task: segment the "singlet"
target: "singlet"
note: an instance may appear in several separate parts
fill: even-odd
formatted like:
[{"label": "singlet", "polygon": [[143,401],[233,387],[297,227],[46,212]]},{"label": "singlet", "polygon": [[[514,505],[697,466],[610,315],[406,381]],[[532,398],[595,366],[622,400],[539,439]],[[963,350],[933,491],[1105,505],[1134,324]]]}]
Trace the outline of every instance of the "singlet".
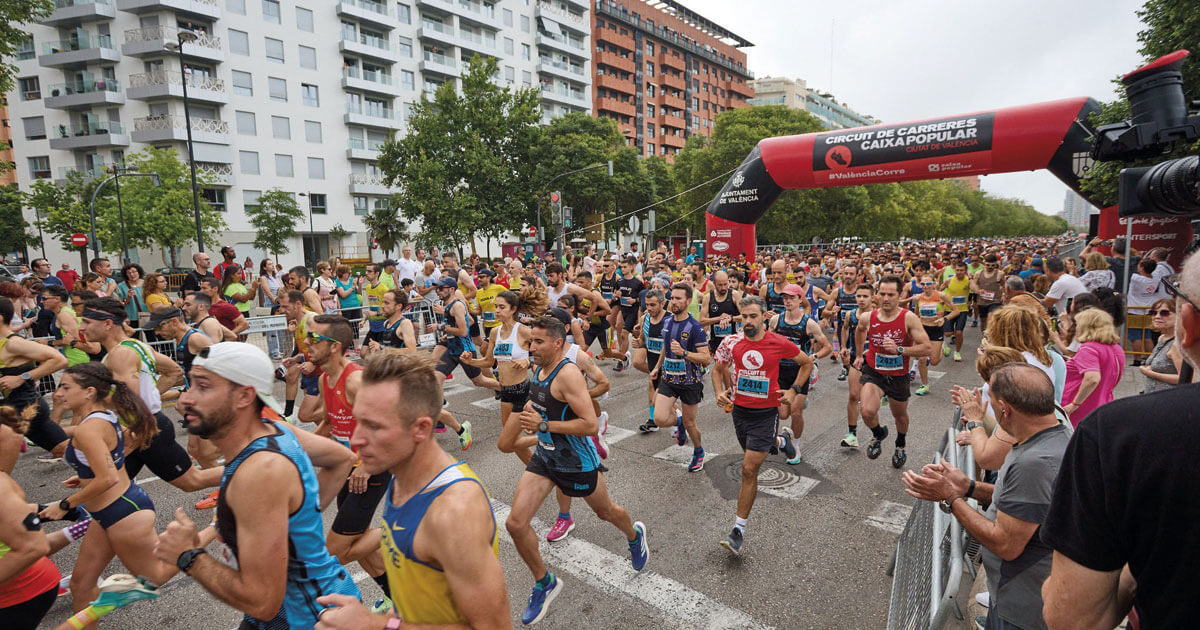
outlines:
[{"label": "singlet", "polygon": [[367,341],[375,341],[384,347],[399,348],[404,348],[405,344],[403,339],[398,333],[399,327],[406,318],[401,315],[394,323],[388,324],[387,319],[379,320],[379,331],[371,330],[366,337]]},{"label": "singlet", "polygon": [[557,307],[560,299],[568,293],[569,283],[564,282],[561,291],[552,286],[547,286],[548,305],[552,308]]},{"label": "singlet", "polygon": [[494,307],[494,300],[497,295],[507,289],[502,285],[493,283],[486,288],[479,288],[476,292],[475,300],[481,311],[481,318],[486,328],[494,328],[500,325],[500,321],[496,319]]},{"label": "singlet", "polygon": [[640,279],[636,278],[624,278],[617,283],[618,299],[619,305],[626,319],[636,316],[637,310],[639,305],[638,298],[641,292],[645,288],[643,283]]},{"label": "singlet", "polygon": [[[590,472],[599,466],[600,460],[594,445],[589,437],[548,432],[537,432],[538,443],[533,456],[541,459],[548,469],[559,472]],[[548,374],[542,379],[543,369],[539,367],[531,380],[529,399],[536,411],[547,421],[566,421],[578,418],[567,402],[554,398],[551,392],[551,383],[563,366],[571,361],[565,358]]]},{"label": "singlet", "polygon": [[[851,364],[859,354],[859,349],[856,343],[856,332],[860,319],[857,307],[855,309],[847,312],[846,320],[847,334],[847,342],[850,352]],[[869,341],[864,343],[864,346],[869,343]]]},{"label": "singlet", "polygon": [[325,529],[319,504],[319,488],[311,461],[294,436],[271,421],[263,419],[276,433],[255,439],[230,462],[226,463],[218,496],[216,528],[222,547],[218,556],[222,562],[237,570],[238,564],[237,517],[226,500],[229,484],[240,465],[255,452],[266,451],[282,455],[295,465],[303,488],[303,498],[300,507],[288,516],[287,567],[287,581],[283,607],[288,622],[292,628],[312,628],[322,607],[315,601],[317,596],[338,593],[362,597],[346,570],[327,550],[324,533]]},{"label": "singlet", "polygon": [[[135,339],[128,338],[117,344],[132,349],[138,356],[140,361],[138,376],[139,389],[138,393],[152,414],[158,414],[162,408],[161,395],[157,388],[156,384],[159,377],[156,367],[156,363],[151,350],[145,343]],[[103,362],[107,367],[107,361],[111,354],[110,352]]]},{"label": "singlet", "polygon": [[[647,354],[656,359],[661,353],[663,348],[662,325],[667,315],[664,312],[660,317],[658,322],[652,322],[650,314],[646,313],[643,319],[642,337],[644,341]],[[652,365],[658,361],[651,361],[650,364]]]},{"label": "singlet", "polygon": [[[811,353],[812,340],[811,336],[807,331],[807,325],[811,318],[809,314],[803,314],[799,323],[793,324],[787,322],[786,314],[775,319],[775,333],[785,338],[806,353]],[[790,367],[798,365],[789,358],[782,360],[782,364]]]},{"label": "singlet", "polygon": [[671,341],[678,341],[685,351],[692,352],[707,345],[707,336],[702,326],[690,315],[680,322],[672,316],[665,317],[662,324],[662,335],[664,343],[661,378],[668,383],[678,385],[696,385],[702,383],[701,365],[687,361],[685,357],[676,355],[671,349]]},{"label": "singlet", "polygon": [[306,307],[298,319],[294,328],[294,344],[296,349],[299,354],[306,357],[308,352],[307,336],[307,315],[312,312]]},{"label": "singlet", "polygon": [[598,290],[605,301],[612,305],[618,289],[618,279],[616,273],[610,278],[602,275],[598,278],[597,285]]},{"label": "singlet", "polygon": [[[464,352],[469,352],[473,353],[476,349],[469,335],[461,336],[447,335],[444,340],[446,346],[453,356],[457,356]],[[450,317],[452,308],[456,303],[460,303],[464,305],[464,316],[466,320],[467,329],[469,330],[472,324],[472,319],[464,301],[459,299],[455,299],[445,305],[444,313],[446,317]]]},{"label": "singlet", "polygon": [[767,295],[765,300],[769,309],[781,315],[786,309],[783,303],[783,294],[775,291],[775,284],[772,282],[767,285]]},{"label": "singlet", "polygon": [[960,312],[965,312],[968,308],[967,302],[970,291],[970,277],[964,277],[961,281],[955,276],[950,276],[947,287],[945,291],[950,298],[954,309]]},{"label": "singlet", "polygon": [[192,335],[198,333],[203,335],[207,338],[207,334],[197,328],[189,328],[184,334],[181,340],[175,345],[176,358],[184,374],[185,390],[189,383],[189,375],[196,355],[190,351],[189,340]]},{"label": "singlet", "polygon": [[521,346],[519,338],[519,331],[521,324],[514,323],[508,336],[500,336],[502,328],[497,331],[497,336],[493,352],[494,359],[498,362],[509,362],[519,360],[525,360],[529,358],[529,354],[527,350]]},{"label": "singlet", "polygon": [[[490,496],[481,481],[465,462],[459,462],[444,469],[420,491],[399,506],[393,505],[390,490],[384,505],[382,517],[382,539],[381,544],[392,601],[398,615],[408,623],[436,625],[467,624],[468,620],[457,609],[452,591],[443,571],[417,559],[413,549],[415,536],[425,515],[432,504],[448,487],[459,482],[472,482],[478,485],[490,502]],[[492,552],[498,556],[498,530],[493,512]]]},{"label": "singlet", "polygon": [[[83,363],[88,363],[91,359],[83,350],[76,348],[67,346],[63,346],[58,348],[61,353],[68,359],[68,367]],[[63,332],[57,323],[57,314],[50,319],[50,335],[56,340],[62,340],[64,337]],[[76,315],[77,320],[81,320],[80,316]]]},{"label": "singlet", "polygon": [[356,452],[356,449],[349,444],[357,423],[353,415],[352,406],[346,398],[346,381],[349,375],[362,369],[360,364],[351,362],[346,364],[334,387],[330,388],[328,382],[328,374],[321,374],[320,382],[326,413],[331,429],[331,436],[334,440]]},{"label": "singlet", "polygon": [[367,307],[370,312],[376,315],[380,314],[382,295],[390,290],[384,282],[380,281],[374,285],[369,284],[363,288],[363,293],[365,294]]},{"label": "singlet", "polygon": [[[32,379],[24,382],[16,388],[3,394],[2,401],[20,407],[36,402],[39,397],[36,387],[36,381]],[[36,368],[36,362],[30,361],[20,364],[12,365],[0,360],[0,376],[20,376],[21,374]],[[10,338],[20,336],[14,333],[0,340],[0,351],[5,346]]]},{"label": "singlet", "polygon": [[907,309],[900,309],[898,315],[893,321],[887,322],[881,321],[878,316],[878,310],[871,311],[869,319],[866,351],[864,357],[864,365],[869,366],[881,374],[888,376],[903,376],[907,374],[908,368],[904,358],[901,354],[891,355],[883,354],[879,348],[884,338],[893,338],[899,346],[911,346],[912,341],[909,337],[905,323]]},{"label": "singlet", "polygon": [[[83,419],[79,425],[94,417],[99,417],[108,421],[116,432],[117,440],[115,447],[109,452],[115,467],[118,471],[124,467],[125,460],[124,437],[119,418],[115,413],[106,410],[94,412]],[[75,448],[71,437],[64,454],[64,461],[74,469],[80,479],[95,479],[95,473],[83,451]]]},{"label": "singlet", "polygon": [[976,284],[979,288],[978,295],[978,302],[982,305],[994,304],[999,302],[1002,284],[1005,280],[1005,276],[1003,272],[997,270],[995,274],[996,278],[989,278],[986,271],[982,271],[975,276]]},{"label": "singlet", "polygon": [[917,308],[917,315],[924,320],[936,318],[943,310],[948,310],[942,301],[940,291],[936,290],[931,290],[917,296],[916,302]]},{"label": "singlet", "polygon": [[910,280],[909,295],[912,296],[916,296],[920,295],[925,292],[921,287],[917,279]]},{"label": "singlet", "polygon": [[[711,318],[726,314],[732,317],[740,314],[738,307],[733,301],[732,289],[726,292],[726,296],[724,300],[718,301],[715,290],[709,293],[709,303],[707,317]],[[711,325],[711,335],[712,339],[720,339],[735,333],[736,323],[732,321],[727,325],[722,325],[718,322]]]},{"label": "singlet", "polygon": [[848,311],[857,309],[857,302],[855,297],[856,291],[846,293],[843,286],[839,285],[836,298],[836,302],[839,309],[843,314]]}]

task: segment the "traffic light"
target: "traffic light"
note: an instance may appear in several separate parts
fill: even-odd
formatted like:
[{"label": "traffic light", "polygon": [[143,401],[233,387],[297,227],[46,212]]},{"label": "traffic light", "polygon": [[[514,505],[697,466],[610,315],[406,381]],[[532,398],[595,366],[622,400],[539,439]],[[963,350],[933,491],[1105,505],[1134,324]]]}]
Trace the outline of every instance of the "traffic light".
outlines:
[{"label": "traffic light", "polygon": [[563,219],[562,221],[564,228],[569,229],[573,227],[573,208],[569,207],[563,207]]},{"label": "traffic light", "polygon": [[561,194],[558,192],[552,192],[550,195],[550,199],[551,221],[557,223],[561,223],[562,205]]}]

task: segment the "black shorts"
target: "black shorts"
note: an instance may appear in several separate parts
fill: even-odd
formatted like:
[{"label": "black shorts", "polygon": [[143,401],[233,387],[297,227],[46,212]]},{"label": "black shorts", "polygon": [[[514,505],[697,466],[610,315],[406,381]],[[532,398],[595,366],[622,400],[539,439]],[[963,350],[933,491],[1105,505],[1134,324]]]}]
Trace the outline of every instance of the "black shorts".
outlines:
[{"label": "black shorts", "polygon": [[[794,385],[798,376],[800,368],[798,364],[793,365],[781,364],[779,368],[779,388],[782,390],[790,388]],[[806,381],[797,393],[801,395],[808,395],[809,392],[810,382]]]},{"label": "black shorts", "polygon": [[30,404],[37,404],[37,411],[35,416],[29,424],[25,437],[39,447],[49,452],[55,447],[69,438],[62,427],[51,419],[50,408],[45,399],[39,397],[35,400],[17,404],[19,410],[27,409]]},{"label": "black shorts", "polygon": [[602,320],[602,324],[591,323],[588,329],[583,331],[584,343],[580,346],[585,350],[589,349],[591,345],[595,340],[599,340],[601,349],[608,349],[607,331],[609,327],[607,321]]},{"label": "black shorts", "polygon": [[734,405],[732,415],[736,437],[743,450],[772,453],[777,453],[776,437],[779,429],[779,417],[778,408],[773,407],[764,409],[750,408]]},{"label": "black shorts", "polygon": [[716,354],[715,353],[720,344],[728,337],[717,337],[709,336],[708,343],[710,349],[710,353]]},{"label": "black shorts", "polygon": [[656,388],[658,393],[671,398],[677,398],[683,405],[695,405],[700,403],[703,398],[703,383],[698,383],[690,385],[678,384],[673,384],[660,378]]},{"label": "black shorts", "polygon": [[568,472],[552,470],[547,465],[543,458],[535,454],[526,467],[526,471],[552,480],[559,489],[566,495],[572,497],[586,497],[591,495],[596,489],[600,470],[596,469],[585,472]]},{"label": "black shorts", "polygon": [[977,305],[978,312],[980,318],[987,318],[993,310],[995,310],[1003,305],[997,303],[994,303],[985,305],[981,304]]},{"label": "black shorts", "polygon": [[922,325],[931,342],[940,342],[944,340],[944,332],[942,326],[928,326]]},{"label": "black shorts", "polygon": [[622,321],[622,328],[628,332],[633,332],[638,322],[638,316],[637,307],[629,308],[621,307]]},{"label": "black shorts", "polygon": [[127,455],[125,465],[128,476],[132,480],[143,467],[147,467],[157,476],[164,481],[170,482],[188,472],[192,467],[190,456],[185,449],[176,442],[174,425],[163,412],[154,413],[159,431],[151,441],[148,447],[132,451]]},{"label": "black shorts", "polygon": [[907,373],[897,376],[892,376],[881,374],[872,367],[864,363],[861,373],[860,383],[864,385],[870,383],[877,386],[892,400],[899,402],[906,402],[910,397],[910,386],[911,380]]},{"label": "black shorts", "polygon": [[385,471],[368,478],[366,491],[362,493],[353,493],[348,490],[349,481],[343,485],[337,496],[337,514],[331,527],[331,532],[346,536],[356,536],[366,532],[369,527],[381,498],[386,494],[392,477],[390,471]]},{"label": "black shorts", "polygon": [[456,366],[460,366],[467,377],[472,380],[481,374],[481,369],[461,362],[459,356],[448,346],[446,346],[447,350],[440,359],[435,369],[445,376],[451,374]]},{"label": "black shorts", "polygon": [[943,329],[944,333],[963,332],[965,329],[968,317],[968,313],[964,311],[959,313],[960,314],[953,319],[949,319],[944,322]]},{"label": "black shorts", "polygon": [[5,626],[13,630],[35,630],[55,602],[58,595],[57,587],[52,587],[46,591],[27,600],[0,609],[0,618],[5,619]]},{"label": "black shorts", "polygon": [[500,390],[500,401],[503,403],[511,403],[513,407],[514,412],[522,410],[528,400],[530,389],[530,381],[527,380],[519,384],[502,386]]},{"label": "black shorts", "polygon": [[[653,370],[658,363],[660,358],[660,354],[647,352],[647,364],[650,370]],[[661,371],[658,376],[651,380],[652,387],[657,390],[661,382]]]}]

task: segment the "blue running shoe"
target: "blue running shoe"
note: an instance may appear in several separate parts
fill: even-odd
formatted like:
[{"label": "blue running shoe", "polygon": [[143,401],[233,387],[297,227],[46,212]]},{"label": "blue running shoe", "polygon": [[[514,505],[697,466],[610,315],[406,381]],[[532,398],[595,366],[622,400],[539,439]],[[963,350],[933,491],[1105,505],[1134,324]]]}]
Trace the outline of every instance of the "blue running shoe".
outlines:
[{"label": "blue running shoe", "polygon": [[687,432],[683,423],[682,414],[677,412],[676,438],[678,446],[684,446],[687,442]]},{"label": "blue running shoe", "polygon": [[632,524],[637,534],[635,540],[629,543],[632,566],[636,571],[641,571],[644,567],[649,557],[649,553],[645,527],[643,523],[639,521]]},{"label": "blue running shoe", "polygon": [[743,534],[741,530],[734,528],[729,535],[719,543],[735,555],[740,555],[741,548],[743,543]]},{"label": "blue running shoe", "polygon": [[705,456],[703,448],[698,448],[694,450],[693,457],[689,466],[688,467],[688,472],[698,472],[703,470]]},{"label": "blue running shoe", "polygon": [[522,616],[522,624],[531,625],[540,621],[548,611],[548,606],[561,591],[562,583],[555,575],[551,574],[551,583],[544,589],[536,584],[535,585],[528,600],[528,604]]}]

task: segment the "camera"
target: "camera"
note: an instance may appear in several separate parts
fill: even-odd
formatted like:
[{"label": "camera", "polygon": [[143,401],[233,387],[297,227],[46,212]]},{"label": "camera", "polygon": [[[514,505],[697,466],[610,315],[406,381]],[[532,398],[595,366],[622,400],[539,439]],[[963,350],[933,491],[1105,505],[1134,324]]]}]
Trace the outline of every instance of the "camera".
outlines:
[{"label": "camera", "polygon": [[[1183,91],[1182,75],[1180,68],[1188,54],[1187,50],[1180,50],[1159,59],[1122,77],[1131,109],[1131,119],[1098,127],[1091,155],[1098,161],[1130,161],[1150,158],[1168,152],[1179,142],[1189,143],[1200,140],[1200,114],[1189,114]],[[1161,162],[1147,167],[1133,167],[1122,169],[1119,176],[1119,215],[1123,217],[1155,215],[1188,215],[1200,213],[1200,156],[1189,156]]]}]

